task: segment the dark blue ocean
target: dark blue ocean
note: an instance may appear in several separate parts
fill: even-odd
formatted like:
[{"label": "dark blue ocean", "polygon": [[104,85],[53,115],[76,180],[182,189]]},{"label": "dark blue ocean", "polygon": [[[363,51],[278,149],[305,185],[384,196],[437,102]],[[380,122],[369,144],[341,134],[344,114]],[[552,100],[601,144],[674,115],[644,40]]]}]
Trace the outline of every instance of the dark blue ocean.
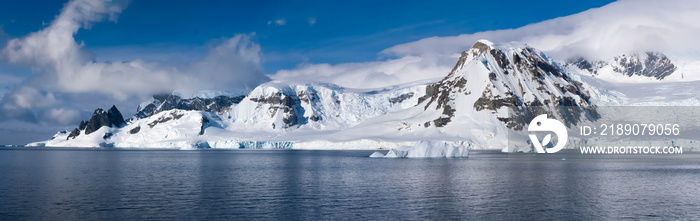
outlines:
[{"label": "dark blue ocean", "polygon": [[367,158],[373,151],[266,150],[234,150],[174,151],[91,149],[0,148],[0,220],[121,220],[130,219],[164,220],[265,219],[292,220],[300,219],[323,220],[351,219],[374,220],[400,219],[468,220],[571,219],[575,220],[642,219],[700,219],[700,154],[629,156],[592,156],[569,152],[543,155],[519,154],[504,154],[494,151],[472,151],[468,159],[381,159]]}]

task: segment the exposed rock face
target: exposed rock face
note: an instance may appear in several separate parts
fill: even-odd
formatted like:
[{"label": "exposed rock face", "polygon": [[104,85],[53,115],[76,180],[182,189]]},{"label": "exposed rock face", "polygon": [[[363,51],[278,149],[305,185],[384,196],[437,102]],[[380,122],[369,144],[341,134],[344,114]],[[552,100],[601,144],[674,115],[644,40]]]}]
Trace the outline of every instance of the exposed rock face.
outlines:
[{"label": "exposed rock face", "polygon": [[[423,97],[419,98],[419,104],[427,100],[427,102],[425,105],[424,110],[427,110],[433,102],[437,103],[436,109],[442,109],[443,116],[432,121],[436,127],[441,127],[449,123],[454,115],[455,109],[449,104],[450,100],[450,92],[454,90],[457,93],[462,93],[465,88],[466,79],[462,78],[456,79],[452,79],[446,78],[441,81],[426,87],[426,93]],[[430,123],[426,121],[425,127],[429,127]]]},{"label": "exposed rock face", "polygon": [[201,120],[202,126],[201,124],[199,135],[204,135],[205,133],[206,128],[210,126],[209,125],[211,122],[208,118],[204,117],[203,116]]},{"label": "exposed rock face", "polygon": [[114,105],[108,110],[107,114],[109,121],[113,126],[120,127],[124,124],[125,124],[125,120],[124,120],[123,116],[119,110]]},{"label": "exposed rock face", "polygon": [[661,79],[673,73],[677,68],[665,55],[657,52],[647,52],[643,54],[634,54],[630,56],[625,55],[619,56],[614,59],[617,64],[613,66],[613,70],[628,76],[638,75],[640,76],[653,77],[657,79]]},{"label": "exposed rock face", "polygon": [[567,65],[573,65],[582,70],[585,70],[594,75],[597,75],[599,69],[606,65],[606,63],[602,61],[589,61],[581,57],[571,59],[567,61]]},{"label": "exposed rock face", "polygon": [[130,134],[135,134],[139,132],[141,128],[139,127],[141,126],[136,126],[138,127],[135,127],[130,130],[129,131]]},{"label": "exposed rock face", "polygon": [[97,130],[103,126],[112,127],[120,127],[126,123],[122,115],[116,106],[112,106],[106,113],[103,109],[99,108],[95,110],[90,120],[86,121],[81,121],[79,127],[75,129],[71,132],[67,138],[68,139],[74,138],[80,135],[81,131],[85,131],[85,134],[90,134]]},{"label": "exposed rock face", "polygon": [[414,95],[414,93],[413,92],[409,92],[411,93],[402,94],[396,97],[390,99],[390,102],[394,104],[403,102],[404,100],[412,98]]},{"label": "exposed rock face", "polygon": [[[166,114],[151,122],[147,124],[150,128],[152,128],[158,124],[161,123],[165,123],[172,120],[177,120],[184,116],[185,114],[180,111],[176,111],[178,110],[174,111],[173,111],[168,114]],[[135,133],[139,131],[137,129],[137,131]]]},{"label": "exposed rock face", "polygon": [[140,119],[148,117],[160,112],[174,109],[187,110],[200,110],[215,113],[221,113],[227,110],[231,105],[240,103],[245,96],[227,97],[229,96],[219,96],[212,98],[203,98],[197,97],[188,99],[184,99],[176,95],[168,94],[153,95],[154,100],[153,102],[143,107],[139,107],[135,116],[135,117]]},{"label": "exposed rock face", "polygon": [[[271,96],[255,98],[250,98],[251,101],[256,102],[260,105],[266,104],[270,104],[268,111],[271,117],[274,118],[278,113],[283,115],[282,118],[284,125],[278,125],[272,124],[273,129],[277,127],[288,128],[295,125],[302,124],[306,123],[305,118],[301,120],[305,121],[303,122],[300,121],[300,116],[304,116],[303,115],[305,111],[300,105],[302,98],[308,103],[309,100],[314,98],[310,98],[304,93],[293,94],[289,94],[278,92],[271,95]],[[300,98],[299,95],[303,95]]]},{"label": "exposed rock face", "polygon": [[80,131],[81,132],[78,128],[75,128],[69,135],[67,138],[68,139],[78,137],[76,136],[80,135]]}]

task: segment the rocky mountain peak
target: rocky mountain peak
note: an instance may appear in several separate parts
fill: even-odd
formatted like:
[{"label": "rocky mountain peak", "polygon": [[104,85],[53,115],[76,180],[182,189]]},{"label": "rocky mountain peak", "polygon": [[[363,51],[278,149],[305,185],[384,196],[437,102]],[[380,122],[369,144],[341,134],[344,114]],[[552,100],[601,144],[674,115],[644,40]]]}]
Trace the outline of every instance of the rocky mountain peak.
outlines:
[{"label": "rocky mountain peak", "polygon": [[76,128],[71,132],[67,138],[68,139],[74,138],[80,135],[81,131],[85,131],[85,134],[91,134],[99,129],[104,126],[111,127],[120,127],[126,124],[122,115],[118,109],[113,105],[109,110],[105,112],[102,108],[97,108],[93,113],[92,117],[87,121],[81,121],[78,128]]},{"label": "rocky mountain peak", "polygon": [[[474,111],[489,111],[496,113],[503,107],[513,108],[524,113],[535,113],[540,112],[555,113],[569,123],[579,122],[581,113],[595,108],[590,102],[590,96],[582,84],[572,79],[560,69],[556,63],[541,52],[525,45],[511,45],[497,46],[485,40],[480,40],[475,43],[472,48],[464,52],[453,69],[447,77],[436,83],[426,87],[426,95],[420,98],[418,103],[428,110],[429,108],[442,109],[442,115],[431,122],[425,122],[426,127],[432,125],[439,127],[447,125],[457,115]],[[515,129],[522,129],[525,119],[532,116],[521,116],[517,119],[503,118],[504,123]],[[562,106],[573,107],[576,111],[569,113]],[[529,107],[538,107],[536,111]]]},{"label": "rocky mountain peak", "polygon": [[444,79],[449,79],[454,77],[455,72],[460,69],[464,66],[466,62],[472,60],[478,56],[489,52],[494,49],[494,43],[487,40],[481,39],[474,43],[472,47],[468,50],[462,52],[457,62],[453,68],[450,72]]},{"label": "rocky mountain peak", "polygon": [[469,51],[470,51],[476,55],[478,55],[489,51],[494,47],[494,43],[484,39],[482,39],[475,42]]},{"label": "rocky mountain peak", "polygon": [[122,114],[121,113],[114,104],[107,112],[107,116],[112,126],[121,127],[125,122],[125,121]]}]

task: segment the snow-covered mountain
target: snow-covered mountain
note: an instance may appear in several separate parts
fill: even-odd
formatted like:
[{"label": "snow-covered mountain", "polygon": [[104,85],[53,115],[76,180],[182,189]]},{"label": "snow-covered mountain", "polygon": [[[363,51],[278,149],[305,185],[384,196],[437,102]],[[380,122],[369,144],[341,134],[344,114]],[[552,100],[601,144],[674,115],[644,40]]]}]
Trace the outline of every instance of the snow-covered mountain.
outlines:
[{"label": "snow-covered mountain", "polygon": [[[497,45],[481,39],[470,49],[462,53],[455,66],[443,79],[431,84],[402,85],[374,90],[356,90],[329,84],[292,85],[281,82],[270,82],[257,87],[245,96],[226,96],[183,98],[176,95],[158,95],[140,105],[136,114],[122,125],[109,121],[90,131],[81,125],[70,133],[61,131],[48,141],[34,143],[30,145],[91,147],[98,146],[160,148],[358,148],[367,149],[390,148],[412,144],[421,140],[444,140],[461,147],[501,149],[506,146],[508,130],[522,130],[527,121],[540,113],[547,113],[572,125],[597,116],[594,97],[587,85],[579,81],[542,52],[524,45],[514,44]],[[110,112],[119,113],[114,106]]]},{"label": "snow-covered mountain", "polygon": [[610,81],[620,81],[624,82],[637,81],[655,81],[667,79],[679,69],[667,56],[659,52],[644,52],[640,53],[635,53],[619,55],[611,59],[603,60],[588,60],[581,57],[568,60],[565,65],[567,71],[595,77]]},{"label": "snow-covered mountain", "polygon": [[[497,47],[492,43],[484,40],[475,43],[470,50],[463,52],[457,64],[445,79],[427,87],[427,92],[419,106],[424,105],[425,110],[434,109],[439,110],[443,114],[432,122],[437,127],[441,127],[451,122],[456,113],[468,117],[477,112],[491,112],[507,125],[512,128],[521,129],[525,122],[524,117],[529,119],[544,112],[558,115],[572,125],[582,120],[580,112],[590,112],[594,115],[595,107],[592,103],[590,94],[584,84],[573,79],[559,68],[555,62],[538,50],[522,45],[501,45]],[[505,117],[503,112],[508,110],[517,112],[513,116]],[[575,110],[578,113],[568,113]]]}]

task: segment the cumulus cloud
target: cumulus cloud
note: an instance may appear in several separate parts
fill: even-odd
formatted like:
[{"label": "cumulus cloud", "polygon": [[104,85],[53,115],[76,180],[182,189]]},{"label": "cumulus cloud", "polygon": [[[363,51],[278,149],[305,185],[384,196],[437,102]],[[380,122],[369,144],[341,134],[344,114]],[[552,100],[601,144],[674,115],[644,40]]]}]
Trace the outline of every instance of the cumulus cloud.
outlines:
[{"label": "cumulus cloud", "polygon": [[[94,0],[73,0],[66,4],[54,21],[43,29],[20,38],[10,39],[0,53],[0,60],[8,63],[29,66],[35,74],[4,96],[1,103],[0,115],[19,117],[25,119],[50,118],[64,114],[64,118],[56,122],[62,123],[69,116],[74,116],[75,111],[66,109],[55,109],[55,105],[62,106],[71,105],[72,102],[86,102],[71,100],[74,96],[56,96],[62,94],[101,94],[120,102],[135,97],[145,97],[157,93],[167,93],[177,90],[183,92],[195,92],[201,90],[222,90],[234,92],[250,89],[270,79],[262,71],[260,64],[261,49],[251,38],[254,34],[240,34],[231,38],[221,39],[221,43],[212,47],[204,58],[174,67],[158,63],[139,60],[124,62],[96,62],[94,54],[84,49],[81,43],[76,42],[74,36],[80,29],[89,28],[92,24],[106,19],[114,21],[119,13],[126,7],[126,2],[117,2]],[[56,97],[62,97],[69,100],[61,100]]]},{"label": "cumulus cloud", "polygon": [[308,23],[313,26],[315,23],[316,25],[317,20],[316,18],[308,18]]},{"label": "cumulus cloud", "polygon": [[624,53],[640,51],[661,51],[668,54],[678,56],[687,56],[696,55],[700,48],[697,39],[700,33],[700,2],[689,0],[657,1],[649,0],[624,0],[609,4],[600,8],[591,9],[577,14],[553,19],[514,29],[480,32],[472,34],[464,34],[457,36],[427,38],[414,42],[399,45],[386,49],[381,53],[396,56],[419,55],[431,53],[451,53],[468,48],[474,42],[479,39],[488,39],[495,42],[505,42],[516,41],[525,43],[558,58],[564,59],[575,56],[583,56],[589,58],[604,59]]}]

